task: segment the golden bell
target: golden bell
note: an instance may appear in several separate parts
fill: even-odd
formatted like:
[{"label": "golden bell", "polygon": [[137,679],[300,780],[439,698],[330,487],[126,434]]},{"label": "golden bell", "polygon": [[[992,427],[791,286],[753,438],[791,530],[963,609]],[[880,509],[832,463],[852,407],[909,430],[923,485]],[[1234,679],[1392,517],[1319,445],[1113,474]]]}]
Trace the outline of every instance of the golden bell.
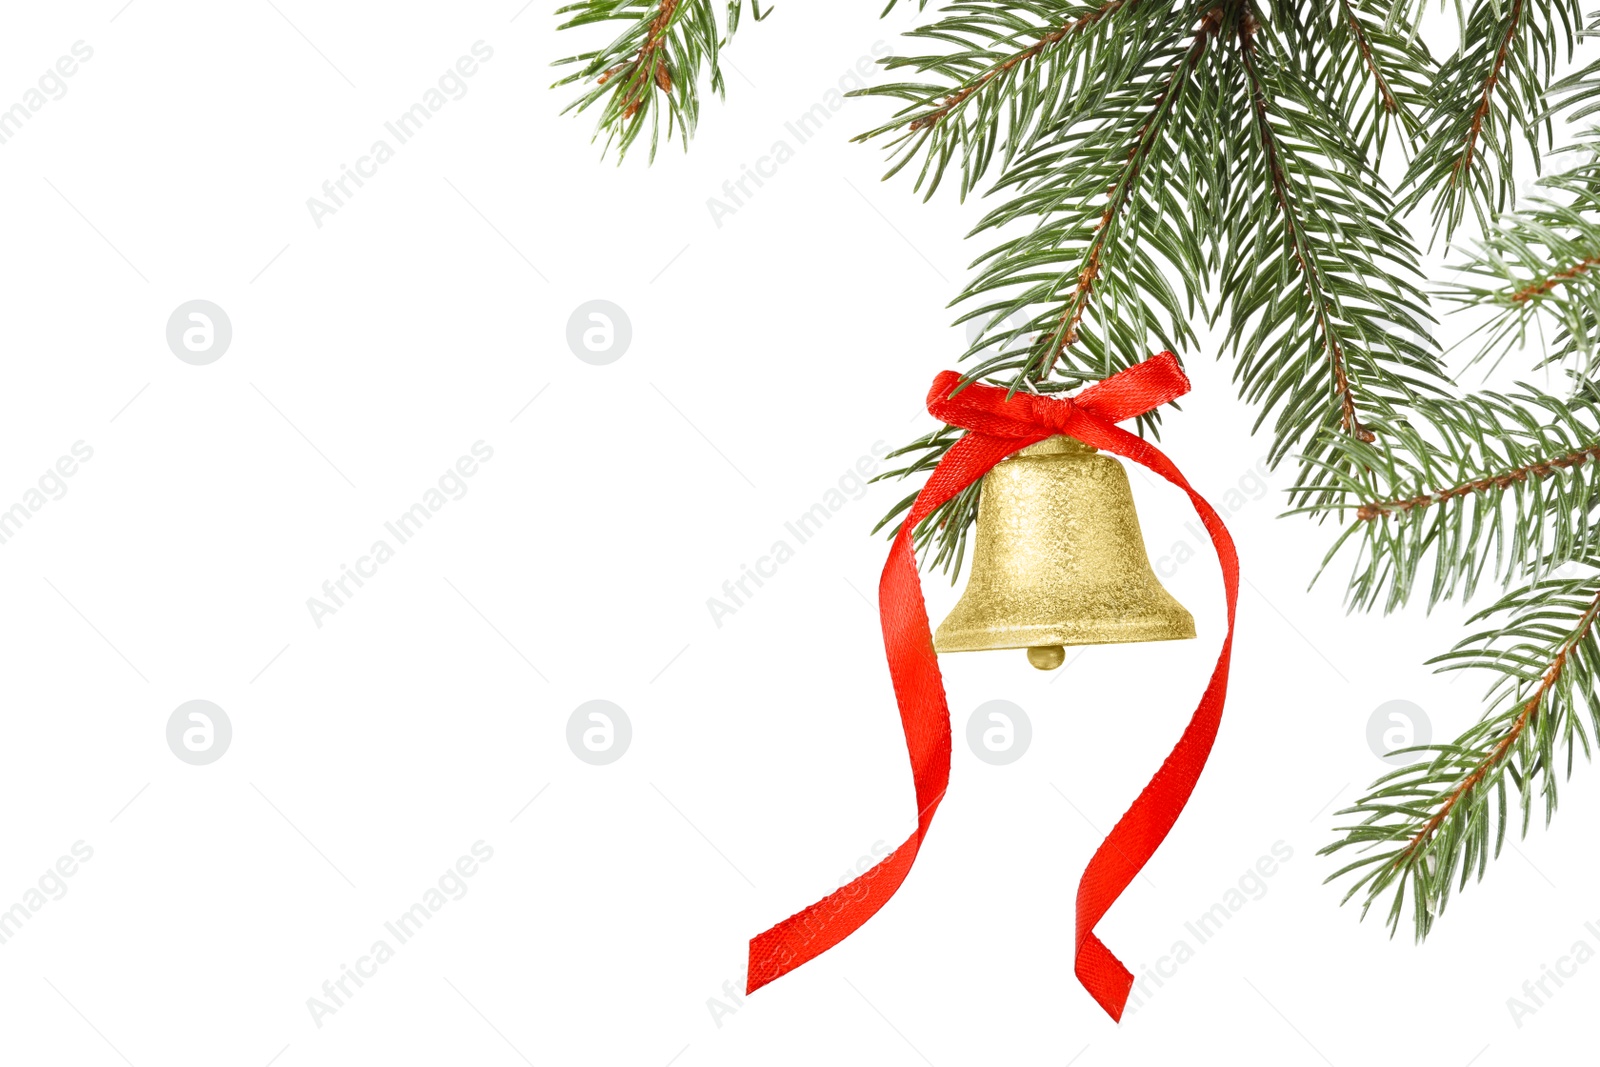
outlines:
[{"label": "golden bell", "polygon": [[1071,437],[1054,436],[1024,449],[995,466],[982,480],[970,577],[960,601],[936,631],[934,643],[938,652],[1025,648],[1032,666],[1048,670],[1062,665],[1065,645],[1192,639],[1196,634],[1193,618],[1159,583],[1148,560],[1127,476],[1120,462]]}]

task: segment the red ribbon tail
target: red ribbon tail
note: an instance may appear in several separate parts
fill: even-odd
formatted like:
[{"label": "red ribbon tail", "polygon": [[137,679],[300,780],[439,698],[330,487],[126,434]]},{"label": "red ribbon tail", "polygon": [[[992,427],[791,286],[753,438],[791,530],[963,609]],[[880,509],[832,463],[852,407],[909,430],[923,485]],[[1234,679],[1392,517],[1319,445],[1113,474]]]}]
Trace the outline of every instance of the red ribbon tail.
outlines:
[{"label": "red ribbon tail", "polygon": [[920,845],[920,831],[867,872],[811,906],[750,940],[746,994],[750,993],[800,966],[836,945],[860,927],[888,901],[908,874]]},{"label": "red ribbon tail", "polygon": [[1120,1021],[1134,981],[1133,975],[1104,945],[1094,933],[1090,932],[1078,948],[1075,960],[1075,974],[1081,984],[1114,1021]]},{"label": "red ribbon tail", "polygon": [[1221,566],[1227,610],[1227,631],[1209,682],[1185,730],[1161,766],[1092,857],[1080,880],[1076,912],[1077,942],[1075,972],[1081,983],[1113,1019],[1120,1020],[1133,985],[1132,975],[1094,933],[1095,926],[1152,857],[1181,814],[1199,780],[1220,727],[1230,667],[1238,591],[1239,566],[1235,545],[1217,513],[1192,487],[1171,461],[1156,446],[1119,428],[1080,415],[1073,418],[1068,430],[1088,443],[1132,460],[1159,474],[1186,493],[1208,533]]}]

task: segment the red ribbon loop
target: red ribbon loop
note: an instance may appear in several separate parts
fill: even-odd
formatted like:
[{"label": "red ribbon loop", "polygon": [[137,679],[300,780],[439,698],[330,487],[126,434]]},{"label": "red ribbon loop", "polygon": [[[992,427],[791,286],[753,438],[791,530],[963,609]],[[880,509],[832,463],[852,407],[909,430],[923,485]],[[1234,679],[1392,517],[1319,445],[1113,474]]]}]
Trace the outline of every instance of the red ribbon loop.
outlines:
[{"label": "red ribbon loop", "polygon": [[1232,540],[1217,514],[1157,447],[1113,424],[1143,414],[1188,392],[1189,383],[1172,352],[1164,352],[1087,388],[1071,398],[1047,398],[964,381],[955,371],[938,374],[926,402],[929,412],[946,423],[969,430],[947,452],[918,495],[893,544],[880,581],[880,615],[887,659],[905,734],[919,811],[917,831],[875,867],[825,898],[750,940],[747,994],[816,957],[858,929],[892,897],[909,872],[948,784],[951,744],[949,714],[910,539],[921,520],[1020,448],[1060,433],[1141,464],[1185,491],[1212,539],[1223,573],[1228,627],[1215,668],[1188,726],[1161,766],[1092,857],[1079,882],[1076,913],[1075,973],[1085,988],[1113,1019],[1120,1019],[1134,977],[1097,937],[1093,928],[1160,846],[1193,792],[1217,734],[1226,693],[1238,589],[1238,560]]}]

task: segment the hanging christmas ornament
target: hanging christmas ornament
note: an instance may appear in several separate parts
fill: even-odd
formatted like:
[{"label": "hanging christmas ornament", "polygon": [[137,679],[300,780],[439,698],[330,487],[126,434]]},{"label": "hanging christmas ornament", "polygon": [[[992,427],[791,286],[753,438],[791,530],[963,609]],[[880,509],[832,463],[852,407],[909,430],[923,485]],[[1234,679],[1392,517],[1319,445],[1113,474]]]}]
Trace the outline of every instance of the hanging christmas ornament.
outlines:
[{"label": "hanging christmas ornament", "polygon": [[982,480],[969,581],[960,601],[934,634],[937,652],[1025,648],[1032,666],[1048,670],[1061,666],[1066,645],[1172,640],[1195,637],[1193,617],[1159,584],[1147,557],[1126,472],[1118,462],[1074,438],[1057,435],[1028,447],[995,466]]},{"label": "hanging christmas ornament", "polygon": [[1144,552],[1124,471],[1099,449],[1133,460],[1185,491],[1212,540],[1223,572],[1228,630],[1210,680],[1183,734],[1160,768],[1095,853],[1078,883],[1074,973],[1110,1016],[1120,1019],[1133,976],[1096,936],[1095,926],[1165,839],[1195,787],[1217,733],[1226,693],[1238,584],[1235,548],[1218,515],[1159,449],[1113,424],[1139,416],[1188,392],[1189,384],[1172,352],[1164,352],[1067,398],[1053,399],[972,383],[947,370],[936,378],[926,407],[938,419],[968,431],[944,454],[899,529],[880,581],[880,613],[886,653],[908,747],[919,815],[916,832],[874,868],[749,942],[748,993],[830,949],[861,926],[893,896],[908,874],[948,785],[951,745],[949,714],[912,546],[912,532],[927,515],[986,475],[973,573],[966,593],[941,630],[940,649],[1027,647],[1034,663],[1050,666],[1064,644],[1193,637],[1193,618],[1156,583]]}]

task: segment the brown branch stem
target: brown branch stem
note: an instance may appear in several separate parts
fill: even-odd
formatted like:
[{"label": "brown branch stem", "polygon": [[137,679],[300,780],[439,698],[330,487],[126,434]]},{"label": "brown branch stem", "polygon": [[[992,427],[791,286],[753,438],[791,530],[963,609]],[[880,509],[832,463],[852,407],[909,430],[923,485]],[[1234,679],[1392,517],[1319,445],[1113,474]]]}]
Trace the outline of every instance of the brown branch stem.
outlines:
[{"label": "brown branch stem", "polygon": [[1346,371],[1346,359],[1340,340],[1328,317],[1328,298],[1324,293],[1319,272],[1308,253],[1289,195],[1289,184],[1280,160],[1276,140],[1269,121],[1266,96],[1255,67],[1253,37],[1258,24],[1247,10],[1240,20],[1238,30],[1243,64],[1250,79],[1250,90],[1257,114],[1257,123],[1275,197],[1301,273],[1311,294],[1333,375],[1341,413],[1341,429],[1359,439],[1370,443],[1376,436],[1360,423]]},{"label": "brown branch stem", "polygon": [[1480,101],[1474,112],[1461,157],[1452,165],[1451,183],[1456,184],[1458,178],[1471,168],[1477,142],[1481,134],[1483,123],[1490,110],[1493,94],[1506,61],[1512,43],[1520,24],[1524,0],[1513,0],[1505,32],[1484,85]]},{"label": "brown branch stem", "polygon": [[1590,268],[1600,264],[1600,256],[1590,256],[1580,260],[1571,267],[1554,272],[1546,278],[1539,280],[1511,293],[1509,298],[1512,303],[1522,303],[1536,298],[1556,288],[1564,282],[1573,280],[1587,273]]},{"label": "brown branch stem", "polygon": [[1107,193],[1108,203],[1095,227],[1095,235],[1090,244],[1077,278],[1070,303],[1059,318],[1060,341],[1052,346],[1049,359],[1044,363],[1036,377],[1040,381],[1048,376],[1061,352],[1078,340],[1078,328],[1087,309],[1101,266],[1102,256],[1117,214],[1127,204],[1142,173],[1143,164],[1153,144],[1157,121],[1168,108],[1179,75],[1198,63],[1210,39],[1215,36],[1222,22],[1221,8],[1213,8],[1203,16],[1181,66],[1173,70],[1166,80],[1154,106],[1136,133],[1121,174]]},{"label": "brown branch stem", "polygon": [[[663,46],[666,32],[677,9],[679,0],[661,0],[660,7],[650,24],[638,54],[628,66],[626,97],[622,105],[623,121],[630,120],[641,106],[653,83],[663,91],[670,93],[672,85],[670,73],[659,53]],[[620,68],[613,68],[600,77],[602,84]],[[634,77],[642,69],[646,70],[646,77],[641,80]]]},{"label": "brown branch stem", "polygon": [[1355,515],[1359,521],[1368,521],[1394,513],[1403,513],[1446,502],[1454,498],[1492,490],[1503,490],[1530,477],[1542,479],[1558,471],[1580,466],[1587,462],[1600,460],[1600,443],[1557,456],[1512,468],[1502,473],[1470,481],[1433,492],[1412,497],[1362,504]]},{"label": "brown branch stem", "polygon": [[1392,114],[1398,111],[1398,105],[1390,90],[1386,80],[1378,67],[1365,31],[1347,0],[1341,0],[1341,6],[1357,46],[1378,90],[1381,103],[1385,111]]}]

